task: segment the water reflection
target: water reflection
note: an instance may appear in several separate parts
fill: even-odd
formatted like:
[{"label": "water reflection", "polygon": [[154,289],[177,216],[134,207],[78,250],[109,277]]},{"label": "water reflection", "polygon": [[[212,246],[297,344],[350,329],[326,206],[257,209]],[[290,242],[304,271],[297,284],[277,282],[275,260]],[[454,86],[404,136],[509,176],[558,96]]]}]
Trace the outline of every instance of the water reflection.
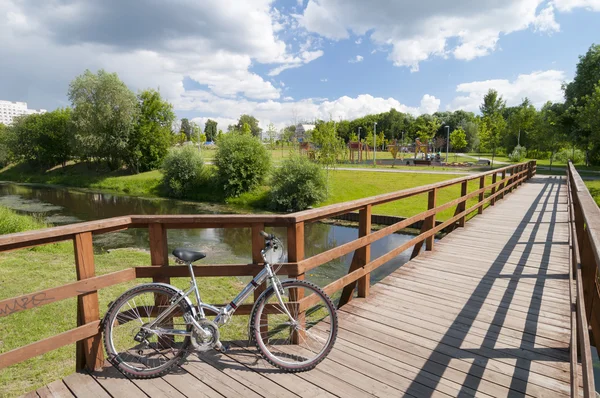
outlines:
[{"label": "water reflection", "polygon": [[[25,214],[34,214],[53,224],[58,225],[132,214],[210,214],[232,212],[227,207],[212,204],[194,203],[163,199],[153,199],[103,193],[97,193],[47,186],[0,183],[0,204]],[[209,263],[251,263],[251,229],[214,229],[168,230],[168,243],[170,251],[179,246],[192,247],[207,251]],[[320,253],[337,246],[352,241],[359,236],[356,228],[346,227],[320,223],[312,223],[305,226],[305,253],[307,257]],[[134,229],[95,236],[94,244],[97,251],[128,247],[148,249],[148,233],[146,229]],[[306,278],[322,286],[346,274],[352,259],[352,253],[311,270]],[[373,258],[379,257],[410,239],[412,236],[395,234],[373,243],[371,251]],[[376,282],[409,260],[410,251],[406,251],[372,273],[372,280]],[[272,228],[268,231],[276,234],[286,241],[286,228]]]}]

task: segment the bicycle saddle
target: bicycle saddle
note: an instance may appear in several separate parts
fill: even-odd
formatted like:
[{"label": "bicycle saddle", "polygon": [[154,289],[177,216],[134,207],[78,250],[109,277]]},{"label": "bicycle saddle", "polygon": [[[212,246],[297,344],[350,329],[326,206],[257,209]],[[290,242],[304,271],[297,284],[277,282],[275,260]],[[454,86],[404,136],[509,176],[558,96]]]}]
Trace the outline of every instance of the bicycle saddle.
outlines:
[{"label": "bicycle saddle", "polygon": [[206,254],[201,252],[188,249],[184,248],[177,248],[171,253],[176,257],[182,261],[187,262],[193,262],[197,261],[206,257]]}]

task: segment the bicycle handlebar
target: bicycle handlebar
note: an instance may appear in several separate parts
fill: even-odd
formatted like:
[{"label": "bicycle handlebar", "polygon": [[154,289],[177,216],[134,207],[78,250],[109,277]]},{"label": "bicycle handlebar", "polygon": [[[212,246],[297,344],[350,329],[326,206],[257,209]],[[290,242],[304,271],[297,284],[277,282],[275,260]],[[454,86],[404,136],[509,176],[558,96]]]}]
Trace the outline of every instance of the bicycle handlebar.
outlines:
[{"label": "bicycle handlebar", "polygon": [[275,237],[273,234],[269,234],[261,230],[260,235],[263,237],[268,240],[272,240],[276,238]]}]

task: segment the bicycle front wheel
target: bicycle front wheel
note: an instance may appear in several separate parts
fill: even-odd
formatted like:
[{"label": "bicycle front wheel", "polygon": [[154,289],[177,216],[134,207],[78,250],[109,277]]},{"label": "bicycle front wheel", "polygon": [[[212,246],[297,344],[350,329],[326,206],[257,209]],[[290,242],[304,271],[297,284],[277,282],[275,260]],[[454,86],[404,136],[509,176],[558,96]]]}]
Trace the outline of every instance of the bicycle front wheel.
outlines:
[{"label": "bicycle front wheel", "polygon": [[325,358],[333,347],[337,336],[337,313],[331,300],[317,285],[301,280],[281,281],[282,292],[280,293],[283,304],[282,306],[272,285],[265,293],[263,297],[257,304],[251,316],[252,322],[252,335],[258,348],[268,362],[277,367],[292,372],[306,371],[313,368]]},{"label": "bicycle front wheel", "polygon": [[111,306],[105,318],[104,331],[104,343],[110,362],[121,371],[134,378],[149,378],[162,376],[175,366],[186,356],[188,347],[190,343],[190,337],[185,334],[191,330],[183,318],[183,314],[192,311],[186,301],[182,300],[174,310],[165,319],[149,328],[150,324],[171,305],[171,300],[177,296],[177,290],[168,286],[156,284],[146,284],[131,289],[118,298]]}]

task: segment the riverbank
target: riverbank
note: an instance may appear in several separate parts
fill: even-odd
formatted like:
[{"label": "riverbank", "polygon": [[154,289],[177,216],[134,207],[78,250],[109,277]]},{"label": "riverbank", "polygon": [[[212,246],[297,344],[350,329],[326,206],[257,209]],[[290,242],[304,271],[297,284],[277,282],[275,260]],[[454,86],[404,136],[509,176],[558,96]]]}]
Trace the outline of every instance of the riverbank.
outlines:
[{"label": "riverbank", "polygon": [[[69,241],[30,249],[23,249],[7,253],[0,253],[0,300],[65,284],[76,280],[73,246]],[[76,327],[76,298],[71,298],[0,318],[0,354]],[[75,368],[75,347],[71,344],[0,371],[0,397],[11,397],[20,395],[72,373]],[[121,249],[95,254],[96,274],[101,275],[136,266],[146,266],[150,264],[150,253],[137,249]],[[227,302],[239,292],[243,285],[237,278],[199,278],[198,282],[204,298],[207,302],[218,303]],[[21,215],[0,206],[0,234],[19,232],[45,227],[44,223],[33,217]],[[101,317],[106,311],[109,303],[129,288],[140,283],[150,281],[141,279],[100,290],[99,294]],[[232,327],[226,329],[231,333],[243,335],[246,325],[246,316],[237,317]],[[188,278],[175,278],[171,282],[181,287],[188,287]]]}]

